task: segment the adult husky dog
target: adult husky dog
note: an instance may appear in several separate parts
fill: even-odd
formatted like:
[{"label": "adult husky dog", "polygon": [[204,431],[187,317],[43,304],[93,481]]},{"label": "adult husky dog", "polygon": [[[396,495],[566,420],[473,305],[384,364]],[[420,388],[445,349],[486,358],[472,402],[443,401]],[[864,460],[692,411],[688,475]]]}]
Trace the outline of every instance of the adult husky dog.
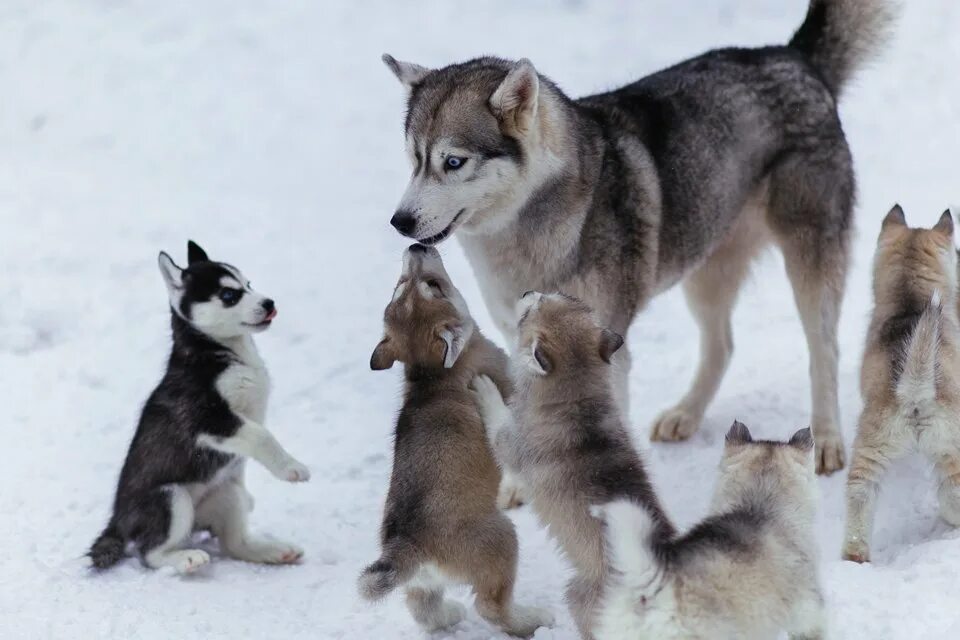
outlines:
[{"label": "adult husky dog", "polygon": [[[505,336],[513,341],[512,306],[525,290],[559,291],[579,297],[598,312],[601,324],[622,335],[652,297],[681,281],[701,331],[701,361],[690,391],[653,424],[653,440],[681,440],[693,435],[718,387],[732,352],[730,317],[739,288],[755,255],[772,240],[781,247],[808,343],[812,389],[812,419],[818,472],[830,473],[844,466],[844,453],[838,424],[836,328],[845,279],[855,188],[851,157],[837,113],[837,99],[854,72],[877,46],[891,13],[883,0],[812,0],[807,17],[787,46],[714,50],[611,92],[572,100],[524,59],[516,62],[487,57],[432,70],[384,55],[384,60],[410,92],[405,125],[407,148],[415,171],[391,223],[399,232],[425,244],[436,244],[456,232],[478,277],[485,301]],[[618,400],[626,411],[629,355],[621,348],[616,357]]]}]

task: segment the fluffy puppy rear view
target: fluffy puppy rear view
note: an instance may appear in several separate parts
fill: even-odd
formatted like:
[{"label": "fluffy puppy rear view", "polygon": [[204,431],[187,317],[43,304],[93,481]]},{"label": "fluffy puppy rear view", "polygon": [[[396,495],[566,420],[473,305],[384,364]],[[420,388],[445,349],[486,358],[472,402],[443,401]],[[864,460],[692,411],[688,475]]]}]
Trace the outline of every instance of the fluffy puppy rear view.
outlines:
[{"label": "fluffy puppy rear view", "polygon": [[252,500],[244,485],[244,466],[247,456],[258,461],[280,479],[294,483],[308,480],[309,470],[285,451],[264,425],[269,389],[268,373],[251,336],[268,328],[277,312],[273,301],[252,289],[248,280],[234,266],[210,260],[204,250],[191,241],[188,245],[188,267],[181,269],[165,252],[159,255],[159,266],[168,291],[173,337],[173,346],[165,376],[147,400],[119,478],[111,519],[88,553],[95,568],[105,569],[122,560],[127,546],[133,546],[145,564],[152,568],[169,567],[186,574],[210,562],[208,552],[183,547],[195,529],[208,529],[219,538],[222,550],[231,557],[257,563],[294,563],[302,557],[302,550],[291,544],[254,538],[247,532],[247,514],[252,508]]},{"label": "fluffy puppy rear view", "polygon": [[940,485],[938,493],[941,517],[955,526],[960,526],[960,323],[957,312],[957,255],[954,245],[954,223],[949,211],[944,212],[939,221],[930,229],[908,227],[902,209],[896,205],[883,220],[874,262],[874,308],[862,365],[860,386],[865,406],[860,418],[847,485],[847,524],[842,557],[857,562],[870,561],[870,542],[877,494],[882,476],[892,461],[917,450],[934,464]]},{"label": "fluffy puppy rear view", "polygon": [[542,610],[516,605],[512,598],[519,547],[513,525],[496,507],[500,473],[488,443],[481,418],[468,386],[475,374],[490,376],[507,396],[510,392],[506,355],[477,330],[460,293],[451,283],[436,249],[414,244],[404,252],[402,274],[384,314],[385,335],[373,352],[369,366],[375,370],[389,369],[397,360],[404,364],[405,387],[404,402],[396,423],[394,462],[381,530],[382,556],[363,572],[358,582],[361,595],[370,600],[380,599],[396,588],[405,586],[407,606],[417,623],[429,632],[455,625],[466,615],[462,605],[443,599],[444,585],[448,582],[470,585],[476,594],[476,609],[485,620],[516,636],[531,636],[538,627],[552,624],[552,617]]},{"label": "fluffy puppy rear view", "polygon": [[824,637],[824,604],[819,583],[813,526],[817,499],[812,438],[809,428],[796,432],[789,442],[754,441],[747,427],[736,421],[727,436],[710,516],[681,536],[663,538],[644,507],[629,500],[619,500],[595,507],[594,514],[606,523],[607,550],[611,571],[597,615],[594,634],[597,640],[622,640],[628,638],[655,638],[663,640],[771,639],[786,629],[791,639],[817,640]]}]

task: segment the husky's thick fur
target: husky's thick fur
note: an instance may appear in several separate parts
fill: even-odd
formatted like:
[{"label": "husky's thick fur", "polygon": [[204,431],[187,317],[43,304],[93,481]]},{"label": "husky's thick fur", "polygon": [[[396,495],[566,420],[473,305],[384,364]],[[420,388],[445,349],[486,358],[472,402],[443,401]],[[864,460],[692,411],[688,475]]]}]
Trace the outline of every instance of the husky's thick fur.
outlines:
[{"label": "husky's thick fur", "polygon": [[815,639],[824,638],[824,606],[818,575],[814,525],[817,491],[813,462],[813,442],[809,428],[797,432],[788,443],[754,441],[745,426],[736,422],[728,433],[710,516],[681,536],[663,539],[645,506],[625,499],[597,506],[592,512],[605,522],[610,573],[596,616],[594,635],[597,640],[622,640],[628,638],[655,638],[659,640],[771,640],[787,629],[791,638]]},{"label": "husky's thick fur", "polygon": [[960,527],[960,324],[957,306],[957,256],[953,241],[954,223],[948,210],[931,230],[907,228],[902,208],[895,206],[883,221],[875,257],[873,285],[875,304],[861,371],[861,390],[864,402],[847,483],[847,522],[843,558],[859,562],[869,561],[871,532],[879,483],[890,462],[912,451],[920,451],[933,462],[938,473],[940,510],[943,519]]},{"label": "husky's thick fur", "polygon": [[181,270],[165,252],[159,255],[159,266],[167,286],[173,333],[173,346],[165,376],[147,401],[120,475],[111,520],[89,551],[93,566],[103,570],[121,561],[128,544],[133,546],[145,564],[153,568],[168,566],[184,574],[210,562],[204,550],[181,548],[195,529],[208,529],[218,537],[224,553],[240,560],[267,563],[294,563],[303,555],[295,545],[253,538],[247,531],[247,514],[252,508],[252,499],[244,486],[244,462],[248,456],[258,461],[279,478],[293,483],[310,479],[308,469],[290,456],[264,426],[269,389],[268,374],[251,336],[268,328],[277,312],[273,301],[254,291],[245,277],[234,266],[210,260],[198,244],[188,243],[188,266]]},{"label": "husky's thick fur", "polygon": [[590,506],[623,499],[645,507],[659,538],[670,538],[674,530],[660,506],[624,424],[611,386],[610,359],[623,342],[620,336],[599,326],[586,304],[563,295],[528,292],[517,304],[519,346],[511,361],[515,393],[507,408],[495,384],[481,377],[473,382],[490,439],[502,464],[517,473],[528,492],[532,507],[574,567],[575,574],[567,586],[566,599],[582,636],[590,638],[597,603],[608,577],[601,523],[589,513]]},{"label": "husky's thick fur", "polygon": [[[456,232],[474,269],[490,312],[508,339],[517,337],[510,317],[513,304],[524,290],[560,291],[577,296],[596,310],[603,325],[623,335],[651,298],[681,281],[701,331],[701,362],[692,387],[682,400],[654,422],[653,440],[684,440],[696,431],[726,369],[732,350],[730,316],[753,257],[772,240],[782,249],[809,347],[817,469],[827,474],[843,467],[844,455],[838,422],[836,329],[846,273],[855,188],[852,160],[837,113],[837,100],[858,66],[880,45],[890,12],[884,0],[812,0],[807,17],[787,46],[714,50],[611,92],[572,100],[524,59],[517,62],[487,57],[432,70],[384,56],[384,60],[410,92],[404,132],[414,173],[391,223],[402,233],[430,245]],[[616,360],[618,400],[626,417],[629,355],[621,348]]]},{"label": "husky's thick fur", "polygon": [[540,626],[551,624],[552,618],[542,610],[516,605],[512,598],[517,562],[518,543],[512,523],[498,509],[496,503],[500,475],[468,385],[478,373],[492,377],[506,395],[511,392],[506,355],[476,329],[463,298],[451,282],[435,249],[413,244],[404,254],[402,273],[384,315],[385,335],[370,357],[372,370],[388,369],[396,360],[405,364],[405,399],[396,424],[394,464],[381,532],[382,556],[365,570],[359,579],[360,595],[375,601],[399,586],[405,586],[407,604],[415,620],[429,632],[457,624],[465,614],[461,604],[443,600],[444,581],[469,584],[476,592],[476,607],[482,617],[513,635],[530,636]]}]

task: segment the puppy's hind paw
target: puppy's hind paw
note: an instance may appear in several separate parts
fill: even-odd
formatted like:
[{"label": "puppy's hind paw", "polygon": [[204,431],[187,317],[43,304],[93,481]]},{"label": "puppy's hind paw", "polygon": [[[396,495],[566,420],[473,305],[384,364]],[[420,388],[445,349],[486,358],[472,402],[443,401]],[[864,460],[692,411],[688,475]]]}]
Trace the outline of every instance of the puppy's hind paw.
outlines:
[{"label": "puppy's hind paw", "polygon": [[554,626],[555,621],[554,616],[549,610],[538,607],[518,605],[514,604],[511,610],[509,623],[504,629],[512,635],[523,637],[529,637],[533,636],[538,628]]}]

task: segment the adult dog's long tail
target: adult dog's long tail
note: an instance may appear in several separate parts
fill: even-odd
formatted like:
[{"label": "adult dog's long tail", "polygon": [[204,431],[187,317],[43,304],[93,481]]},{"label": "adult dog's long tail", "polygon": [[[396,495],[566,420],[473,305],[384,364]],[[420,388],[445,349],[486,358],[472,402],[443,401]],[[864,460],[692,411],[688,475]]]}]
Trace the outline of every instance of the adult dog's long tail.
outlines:
[{"label": "adult dog's long tail", "polygon": [[936,402],[937,363],[943,307],[939,293],[935,293],[929,305],[922,314],[906,346],[903,359],[902,372],[896,387],[896,396],[903,407],[921,408]]},{"label": "adult dog's long tail", "polygon": [[820,72],[833,93],[839,95],[858,67],[878,52],[895,17],[895,6],[892,0],[811,0],[806,18],[788,45],[804,53]]}]

